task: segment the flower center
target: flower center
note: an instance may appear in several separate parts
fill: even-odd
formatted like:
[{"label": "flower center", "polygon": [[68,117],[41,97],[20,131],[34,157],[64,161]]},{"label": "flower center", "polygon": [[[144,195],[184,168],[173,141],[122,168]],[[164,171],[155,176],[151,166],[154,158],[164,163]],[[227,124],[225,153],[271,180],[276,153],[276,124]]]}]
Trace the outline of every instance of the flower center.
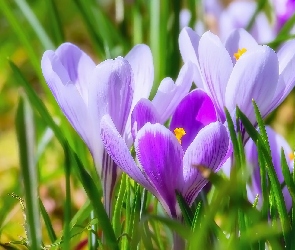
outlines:
[{"label": "flower center", "polygon": [[295,152],[293,152],[289,153],[288,157],[289,155],[289,160],[292,161],[294,160],[295,156]]},{"label": "flower center", "polygon": [[240,49],[237,49],[239,50],[235,53],[234,54],[235,59],[238,60],[247,50],[244,48]]},{"label": "flower center", "polygon": [[186,133],[184,129],[182,128],[177,128],[173,130],[175,131],[174,132],[177,139],[180,144],[181,144],[181,140],[182,138]]}]

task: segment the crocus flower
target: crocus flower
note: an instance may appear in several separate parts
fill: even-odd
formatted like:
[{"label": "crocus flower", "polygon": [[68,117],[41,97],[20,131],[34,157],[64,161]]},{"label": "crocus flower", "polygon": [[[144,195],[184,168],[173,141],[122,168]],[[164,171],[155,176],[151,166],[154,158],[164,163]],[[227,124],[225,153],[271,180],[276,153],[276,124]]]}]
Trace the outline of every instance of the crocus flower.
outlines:
[{"label": "crocus flower", "polygon": [[[101,178],[104,192],[104,203],[109,216],[111,212],[111,203],[112,193],[120,172],[116,165],[104,149],[100,136],[100,123],[102,116],[108,114],[112,119],[117,129],[130,148],[132,143],[131,128],[131,112],[133,108],[140,99],[149,97],[153,82],[154,74],[153,62],[151,52],[148,46],[144,45],[137,45],[129,52],[125,58],[119,57],[113,60],[107,60],[97,65],[90,59],[90,57],[73,44],[65,43],[60,46],[56,51],[46,51],[43,56],[41,64],[44,77],[55,98],[63,112],[71,124],[87,145],[93,157],[96,168]],[[192,83],[192,72],[190,62],[183,66],[182,72],[177,79],[175,87],[173,81],[167,80],[171,89],[166,91],[164,94],[170,94],[171,99],[175,99],[173,107],[179,102],[175,96],[182,90],[184,94],[188,92]],[[158,94],[162,93],[160,89]]]},{"label": "crocus flower", "polygon": [[[271,152],[272,159],[273,163],[279,182],[282,183],[284,182],[284,178],[282,172],[281,165],[281,149],[282,147],[286,156],[282,156],[283,157],[287,156],[286,160],[292,173],[293,171],[293,165],[294,153],[284,138],[268,126],[267,125],[266,129],[269,141]],[[245,149],[246,158],[251,168],[252,174],[251,183],[247,186],[247,190],[248,198],[251,203],[255,203],[254,202],[256,195],[258,195],[258,202],[257,207],[261,208],[263,201],[260,170],[258,162],[258,154],[256,146],[251,138],[246,144]],[[292,200],[289,192],[286,186],[283,189],[283,193],[287,209],[290,210],[292,204]]]},{"label": "crocus flower", "polygon": [[[213,104],[208,95],[201,90],[195,90],[189,94],[181,101],[172,118],[170,130],[162,125],[158,123],[153,124],[149,122],[143,125],[137,132],[134,145],[138,164],[133,159],[126,144],[118,131],[109,115],[105,115],[102,119],[101,124],[101,133],[103,142],[107,151],[118,166],[132,178],[156,196],[159,200],[168,214],[174,218],[180,216],[175,194],[176,190],[181,193],[190,206],[198,194],[208,181],[201,174],[193,165],[203,165],[209,167],[212,171],[216,172],[229,156],[231,152],[231,146],[230,141],[226,127],[217,120],[216,112]],[[156,120],[153,116],[154,112],[149,112],[149,119]],[[147,119],[139,116],[135,120],[139,121]]]},{"label": "crocus flower", "polygon": [[254,109],[251,103],[253,99],[255,100],[263,117],[264,117],[281,103],[290,92],[294,86],[295,82],[295,75],[293,72],[295,60],[295,41],[293,40],[286,43],[277,54],[272,49],[267,46],[258,45],[252,36],[242,28],[231,32],[224,45],[217,36],[208,31],[200,38],[194,31],[189,28],[184,28],[180,34],[179,41],[180,49],[184,62],[190,61],[194,63],[195,67],[195,72],[194,81],[197,86],[205,90],[211,97],[217,109],[220,120],[224,122],[225,118],[224,107],[226,107],[233,116],[237,105],[247,116],[254,125],[256,124]]}]

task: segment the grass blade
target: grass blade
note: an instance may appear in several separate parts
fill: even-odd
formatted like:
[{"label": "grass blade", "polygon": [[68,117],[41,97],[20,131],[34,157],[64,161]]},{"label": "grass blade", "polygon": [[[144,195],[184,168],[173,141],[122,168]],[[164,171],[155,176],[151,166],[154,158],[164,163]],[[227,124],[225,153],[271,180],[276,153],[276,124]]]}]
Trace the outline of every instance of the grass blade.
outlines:
[{"label": "grass blade", "polygon": [[27,219],[28,237],[29,245],[31,249],[40,249],[41,245],[41,228],[39,215],[38,192],[38,186],[37,181],[38,179],[34,148],[35,145],[34,128],[32,110],[31,110],[27,101],[23,98],[21,98],[17,111],[16,120],[16,129],[19,147],[20,164],[22,175],[22,179],[24,187],[26,209]]},{"label": "grass blade", "polygon": [[[54,121],[52,117],[49,113],[47,109],[44,104],[37,95],[29,83],[25,78],[22,73],[16,65],[11,61],[9,61],[12,70],[14,74],[13,74],[16,80],[16,82],[19,86],[23,87],[32,105],[38,112],[42,117],[44,120],[53,131],[55,135],[61,144],[63,145],[65,139],[62,132],[61,131]],[[0,3],[2,2],[1,0]]]},{"label": "grass blade", "polygon": [[41,72],[40,63],[40,59],[35,50],[35,49],[32,44],[30,39],[27,34],[26,30],[24,29],[23,28],[17,17],[14,13],[9,4],[10,1],[0,1],[0,7],[1,11],[4,15],[21,42],[26,50],[27,53],[35,72],[38,76],[39,80],[41,83],[45,91],[46,91],[44,78]]},{"label": "grass blade", "polygon": [[50,28],[52,29],[52,33],[54,40],[55,46],[57,46],[64,42],[65,41],[62,23],[57,8],[55,1],[56,0],[48,0],[50,1],[46,1],[48,10],[48,13],[51,18],[51,23]]},{"label": "grass blade", "polygon": [[38,38],[44,49],[54,49],[55,46],[54,45],[49,37],[43,28],[39,21],[36,17],[34,13],[26,1],[22,0],[14,0],[15,2],[18,6],[22,13],[25,17],[32,28],[35,32]]},{"label": "grass blade", "polygon": [[101,201],[101,193],[99,193],[97,188],[95,184],[90,176],[82,165],[81,161],[80,160],[77,155],[73,152],[73,156],[76,163],[77,168],[75,170],[77,171],[84,188],[93,206],[93,210],[95,214],[98,219],[98,223],[101,228],[102,228],[106,242],[107,246],[111,249],[119,249],[113,228],[112,227],[109,219],[103,205]]},{"label": "grass blade", "polygon": [[49,238],[52,244],[53,243],[57,240],[57,238],[52,225],[51,222],[50,218],[45,208],[41,199],[39,199],[39,205],[41,214],[47,230]]}]

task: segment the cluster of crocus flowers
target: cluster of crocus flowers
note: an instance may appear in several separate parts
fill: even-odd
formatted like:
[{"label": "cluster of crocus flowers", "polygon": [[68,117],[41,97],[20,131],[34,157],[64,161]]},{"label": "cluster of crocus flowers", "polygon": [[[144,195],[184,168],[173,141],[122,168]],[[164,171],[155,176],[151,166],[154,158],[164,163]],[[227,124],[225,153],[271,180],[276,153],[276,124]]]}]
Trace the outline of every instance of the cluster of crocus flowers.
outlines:
[{"label": "cluster of crocus flowers", "polygon": [[[97,65],[79,48],[69,43],[62,44],[56,51],[45,51],[41,64],[45,79],[55,98],[68,120],[87,145],[93,157],[95,165],[101,178],[104,192],[104,202],[107,212],[111,217],[111,203],[114,187],[121,171],[125,172],[157,197],[168,214],[175,218],[180,216],[179,209],[176,200],[176,190],[181,194],[190,206],[207,182],[196,166],[205,166],[214,172],[218,171],[231,155],[232,147],[226,126],[224,108],[225,106],[233,117],[237,106],[246,114],[252,123],[256,124],[254,112],[251,102],[254,99],[264,117],[281,103],[294,86],[295,75],[292,71],[295,61],[294,41],[287,42],[277,54],[269,47],[260,45],[244,30],[234,30],[223,45],[220,39],[209,31],[200,37],[189,28],[183,28],[179,38],[180,51],[185,62],[175,82],[169,77],[163,79],[154,98],[150,102],[149,97],[153,82],[154,74],[153,61],[150,49],[145,45],[137,45],[124,57],[104,61]],[[131,144],[135,145],[136,161],[130,153]],[[193,80],[199,88],[189,93]],[[169,129],[162,125],[171,118]]]},{"label": "cluster of crocus flowers", "polygon": [[231,115],[234,116],[237,105],[255,126],[256,120],[254,110],[251,104],[252,100],[255,100],[263,117],[264,117],[272,111],[281,103],[294,87],[295,81],[295,75],[293,71],[295,60],[295,54],[294,50],[295,44],[294,40],[288,42],[276,53],[269,47],[265,45],[259,45],[249,33],[242,29],[235,30],[230,34],[224,43],[215,35],[208,31],[200,37],[190,28],[184,28],[179,36],[180,49],[184,62],[191,61],[195,66],[195,71],[194,82],[200,88],[205,90],[213,100],[215,106],[221,121],[225,122],[225,117],[224,106],[228,109]]},{"label": "cluster of crocus flowers", "polygon": [[[200,165],[210,168],[214,172],[218,171],[222,165],[231,154],[232,150],[230,139],[226,127],[221,123],[217,119],[215,108],[209,96],[203,90],[195,90],[184,97],[176,109],[172,117],[169,129],[157,122],[156,112],[151,111],[149,116],[141,116],[138,111],[134,121],[144,125],[137,131],[134,145],[138,164],[133,159],[126,144],[114,124],[111,118],[107,115],[102,118],[101,125],[101,133],[103,142],[107,151],[122,170],[156,196],[159,200],[168,214],[172,217],[176,218],[181,216],[176,199],[176,191],[180,192],[188,204],[191,205],[208,180],[203,177],[196,167]],[[146,109],[152,108],[147,106]]]},{"label": "cluster of crocus flowers", "polygon": [[[71,124],[87,145],[93,157],[95,165],[102,181],[102,185],[104,192],[104,202],[106,210],[110,216],[111,212],[111,201],[115,184],[120,174],[120,170],[112,159],[105,150],[100,137],[100,122],[102,117],[107,114],[110,116],[120,134],[130,148],[133,142],[131,131],[131,112],[138,101],[142,98],[148,98],[152,87],[154,75],[153,61],[150,49],[145,45],[137,45],[127,54],[125,58],[119,57],[113,60],[106,60],[97,65],[92,60],[89,56],[73,44],[65,43],[60,46],[54,51],[49,50],[44,53],[41,63],[42,71],[49,88],[63,112]],[[160,118],[163,122],[168,119],[183,96],[188,93],[192,84],[193,71],[191,63],[186,63],[181,70],[179,76],[175,82],[170,78],[164,78],[152,103],[160,109],[158,113]]]}]

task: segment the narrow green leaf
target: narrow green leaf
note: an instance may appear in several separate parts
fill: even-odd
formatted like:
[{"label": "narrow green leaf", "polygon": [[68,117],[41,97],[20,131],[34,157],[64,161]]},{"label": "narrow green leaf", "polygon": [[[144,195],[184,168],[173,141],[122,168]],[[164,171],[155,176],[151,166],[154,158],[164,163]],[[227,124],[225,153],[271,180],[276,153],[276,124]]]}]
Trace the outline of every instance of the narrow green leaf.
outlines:
[{"label": "narrow green leaf", "polygon": [[264,143],[264,145],[270,155],[271,155],[271,152],[268,137],[265,127],[265,124],[262,117],[258,107],[255,101],[253,99],[252,101],[253,105],[257,121],[259,130],[260,132],[261,137]]},{"label": "narrow green leaf", "polygon": [[126,178],[127,178],[125,173],[123,173],[121,180],[117,198],[114,205],[114,212],[112,221],[114,230],[117,237],[120,235],[121,231],[121,214],[123,209],[123,203],[126,191]]},{"label": "narrow green leaf", "polygon": [[37,54],[25,29],[23,29],[22,25],[18,18],[14,13],[9,3],[11,1],[0,1],[0,7],[1,11],[4,15],[21,42],[26,50],[35,72],[38,76],[40,82],[41,82],[42,86],[46,92],[44,77],[41,72],[39,55]]},{"label": "narrow green leaf", "polygon": [[138,244],[140,240],[141,235],[139,233],[139,226],[140,220],[141,202],[141,197],[143,190],[143,189],[140,185],[136,184],[135,190],[135,194],[133,204],[132,215],[131,234],[130,232],[131,238],[131,243],[130,245],[131,249],[136,249]]},{"label": "narrow green leaf", "polygon": [[50,218],[45,208],[41,199],[39,197],[39,205],[42,217],[45,224],[46,229],[51,243],[54,243],[57,239],[56,235],[53,228]]},{"label": "narrow green leaf", "polygon": [[15,2],[18,6],[22,13],[29,23],[32,28],[36,34],[38,38],[44,49],[54,49],[55,46],[54,45],[49,37],[43,28],[39,21],[36,17],[34,13],[25,0],[14,0]]},{"label": "narrow green leaf", "polygon": [[67,147],[69,146],[66,144],[64,145],[65,153],[65,161],[64,165],[65,179],[65,186],[66,194],[64,206],[64,219],[63,238],[63,248],[66,249],[70,249],[70,241],[71,237],[70,232],[71,209],[71,191],[70,184],[71,166],[71,162],[69,149]]},{"label": "narrow green leaf", "polygon": [[102,228],[106,242],[106,245],[111,249],[119,249],[116,237],[107,214],[101,201],[101,193],[99,193],[97,188],[95,184],[92,179],[83,166],[80,160],[77,155],[73,152],[73,157],[77,164],[73,164],[77,166],[75,170],[78,172],[81,182],[93,206],[93,209],[99,221],[99,226]]},{"label": "narrow green leaf", "polygon": [[285,155],[284,150],[285,149],[281,148],[281,161],[282,171],[284,178],[284,180],[292,198],[293,202],[295,202],[295,185],[287,162],[286,159]]},{"label": "narrow green leaf", "polygon": [[[97,250],[98,248],[98,242],[97,233],[98,229],[96,224],[92,224],[91,226],[91,230],[89,232],[88,243],[89,241],[89,250]],[[91,222],[92,220],[96,220],[95,214],[93,210],[92,212],[91,210],[90,217]]]},{"label": "narrow green leaf", "polygon": [[[287,238],[286,240],[287,231],[290,229],[290,225],[287,211],[283,195],[280,184],[277,177],[272,161],[270,154],[269,156],[269,151],[267,150],[265,146],[261,148],[261,152],[264,154],[267,173],[268,174],[271,185],[272,190],[273,190],[276,201],[276,204],[279,215],[283,230],[284,237],[286,242]],[[259,144],[264,145],[265,143],[264,141],[259,134],[255,129],[249,120],[241,111],[237,106],[237,112],[238,116],[241,120],[246,130],[254,142],[259,142]]]},{"label": "narrow green leaf", "polygon": [[58,46],[65,41],[64,36],[63,28],[59,13],[58,12],[57,7],[55,1],[57,0],[48,0],[47,2],[46,0],[48,11],[48,13],[51,18],[51,23],[50,28],[52,29],[52,33],[54,38],[55,46]]},{"label": "narrow green leaf", "polygon": [[199,202],[197,206],[196,210],[194,214],[192,225],[191,227],[193,232],[195,231],[198,226],[198,222],[200,222],[200,219],[199,218],[200,212],[202,208],[202,202]]},{"label": "narrow green leaf", "polygon": [[237,166],[240,166],[241,162],[239,150],[240,152],[240,150],[236,133],[234,124],[232,119],[227,109],[225,108],[226,119],[227,121],[228,127],[230,134],[231,139],[233,146],[233,148],[234,158]]},{"label": "narrow green leaf", "polygon": [[19,148],[20,164],[22,175],[22,179],[24,187],[25,201],[26,206],[27,222],[28,234],[29,245],[31,249],[40,249],[41,245],[41,228],[39,215],[38,192],[38,182],[37,184],[38,177],[36,163],[34,146],[35,146],[34,126],[33,117],[32,111],[27,101],[23,98],[21,98],[18,106],[16,118],[16,129]]},{"label": "narrow green leaf", "polygon": [[189,225],[191,228],[193,221],[193,214],[190,207],[189,206],[186,202],[185,200],[179,191],[176,191],[176,196],[180,209],[182,213],[183,218],[187,225]]},{"label": "narrow green leaf", "polygon": [[269,180],[266,169],[265,159],[264,154],[258,152],[262,152],[261,146],[262,147],[264,146],[258,141],[256,142],[258,153],[258,161],[260,169],[261,188],[262,190],[262,197],[257,198],[260,199],[264,200],[263,201],[261,212],[262,212],[263,217],[267,218],[269,211],[269,188],[268,186]]},{"label": "narrow green leaf", "polygon": [[189,227],[183,225],[181,222],[167,218],[154,215],[147,215],[143,217],[143,221],[147,221],[146,220],[150,221],[154,221],[159,222],[167,226],[172,230],[174,231],[183,238],[187,240],[190,236],[191,232],[189,228]]},{"label": "narrow green leaf", "polygon": [[19,86],[23,87],[32,105],[38,112],[48,125],[53,131],[55,135],[61,144],[63,145],[65,139],[62,132],[61,131],[54,121],[52,117],[49,113],[44,104],[37,95],[30,84],[29,83],[25,78],[17,66],[11,61],[9,61],[12,70],[14,74],[13,74],[16,80],[16,82]]}]

